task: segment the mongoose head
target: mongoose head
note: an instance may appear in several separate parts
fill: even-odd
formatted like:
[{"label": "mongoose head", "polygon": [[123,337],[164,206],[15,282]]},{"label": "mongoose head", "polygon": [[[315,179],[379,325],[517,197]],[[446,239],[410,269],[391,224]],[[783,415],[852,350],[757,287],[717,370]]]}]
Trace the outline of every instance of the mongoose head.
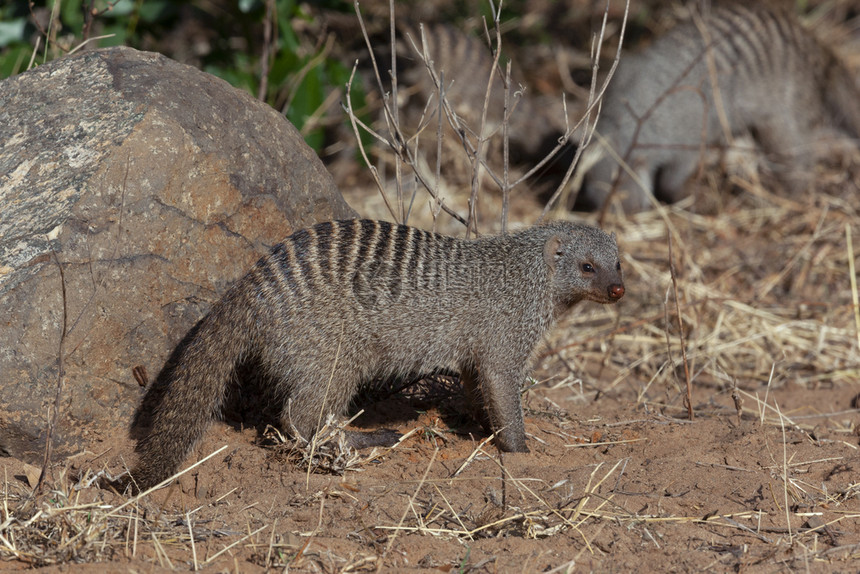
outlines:
[{"label": "mongoose head", "polygon": [[557,232],[551,235],[544,244],[544,259],[550,269],[553,294],[558,305],[568,307],[582,300],[589,300],[600,303],[614,303],[623,297],[625,290],[615,234],[608,234],[599,229],[586,226],[563,225],[558,227]]}]

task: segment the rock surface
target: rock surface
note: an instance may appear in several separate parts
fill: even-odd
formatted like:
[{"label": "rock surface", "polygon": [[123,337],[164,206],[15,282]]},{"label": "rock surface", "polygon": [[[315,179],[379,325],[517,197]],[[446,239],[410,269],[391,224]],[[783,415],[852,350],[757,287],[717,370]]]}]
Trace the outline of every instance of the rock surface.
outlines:
[{"label": "rock surface", "polygon": [[[242,275],[264,251],[295,229],[323,220],[354,217],[321,163],[293,126],[275,111],[219,79],[156,54],[115,47],[59,60],[0,82],[0,410],[0,453],[32,461],[40,455],[49,412],[58,388],[61,340],[64,372],[55,442],[65,453],[84,446],[91,424],[126,429],[141,392],[131,369],[154,378],[172,348],[232,280]],[[64,285],[66,335],[63,339]]]}]

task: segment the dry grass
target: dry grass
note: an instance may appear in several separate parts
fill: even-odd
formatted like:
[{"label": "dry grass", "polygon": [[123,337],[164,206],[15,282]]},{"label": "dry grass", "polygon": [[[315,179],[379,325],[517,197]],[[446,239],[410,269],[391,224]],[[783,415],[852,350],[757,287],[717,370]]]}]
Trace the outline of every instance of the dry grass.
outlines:
[{"label": "dry grass", "polygon": [[[640,399],[648,395],[649,387],[671,388],[678,385],[676,369],[684,349],[697,380],[724,388],[736,382],[741,388],[771,381],[775,384],[838,384],[855,382],[860,374],[860,360],[853,300],[856,290],[851,281],[853,263],[846,240],[846,227],[856,229],[859,221],[852,209],[845,209],[847,198],[819,193],[809,195],[803,203],[776,199],[769,204],[743,197],[734,198],[735,205],[714,216],[697,216],[677,206],[641,214],[630,220],[611,222],[620,232],[627,283],[648,288],[647,292],[627,299],[619,308],[625,319],[613,329],[619,309],[602,309],[608,320],[601,323],[589,316],[587,324],[571,324],[582,339],[591,341],[610,336],[613,347],[612,361],[621,367],[605,392],[633,376],[647,382],[639,390]],[[679,254],[678,300],[676,308],[671,287],[668,239],[670,232]],[[846,188],[846,194],[855,193],[857,183]],[[678,318],[684,330],[682,339],[678,337]]]}]

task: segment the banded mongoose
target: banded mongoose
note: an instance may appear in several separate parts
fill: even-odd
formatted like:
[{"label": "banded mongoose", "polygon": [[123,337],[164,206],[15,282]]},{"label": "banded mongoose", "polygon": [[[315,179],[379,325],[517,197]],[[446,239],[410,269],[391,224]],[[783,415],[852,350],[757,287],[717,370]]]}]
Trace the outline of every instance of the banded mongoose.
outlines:
[{"label": "banded mongoose", "polygon": [[860,91],[851,74],[832,51],[801,25],[795,14],[766,2],[715,2],[709,10],[691,10],[693,16],[653,42],[651,46],[639,54],[623,55],[607,91],[597,127],[619,158],[624,158],[640,182],[620,167],[617,159],[604,151],[600,160],[586,175],[582,199],[593,206],[602,206],[614,184],[628,213],[650,208],[649,194],[672,203],[690,194],[684,185],[698,168],[706,146],[727,146],[727,135],[751,134],[780,180],[791,192],[802,191],[809,182],[811,142],[815,128],[834,128],[854,137],[860,136]]},{"label": "banded mongoose", "polygon": [[470,240],[452,238],[406,226],[368,220],[325,222],[293,234],[258,261],[249,273],[232,285],[190,334],[171,368],[162,372],[161,383],[151,385],[138,410],[148,407],[152,425],[137,445],[138,462],[131,475],[140,488],[153,485],[172,475],[221,409],[229,381],[238,362],[253,356],[283,402],[280,422],[286,430],[295,429],[305,438],[311,438],[329,413],[342,415],[364,382],[387,376],[425,374],[444,367],[459,370],[467,395],[496,436],[497,444],[505,451],[527,452],[520,393],[537,344],[557,318],[581,299],[613,304],[625,294],[615,236],[590,226],[564,222],[536,226],[517,233]]}]

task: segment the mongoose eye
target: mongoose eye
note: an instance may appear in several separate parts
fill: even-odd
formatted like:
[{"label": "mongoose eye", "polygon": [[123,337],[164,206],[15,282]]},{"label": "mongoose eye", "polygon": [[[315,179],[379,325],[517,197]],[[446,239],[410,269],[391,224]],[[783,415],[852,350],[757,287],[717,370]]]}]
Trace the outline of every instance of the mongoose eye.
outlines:
[{"label": "mongoose eye", "polygon": [[581,266],[582,271],[586,273],[594,273],[595,271],[594,267],[589,263],[583,263]]},{"label": "mongoose eye", "polygon": [[621,269],[620,261],[616,263],[616,270],[618,271],[622,270]]}]

